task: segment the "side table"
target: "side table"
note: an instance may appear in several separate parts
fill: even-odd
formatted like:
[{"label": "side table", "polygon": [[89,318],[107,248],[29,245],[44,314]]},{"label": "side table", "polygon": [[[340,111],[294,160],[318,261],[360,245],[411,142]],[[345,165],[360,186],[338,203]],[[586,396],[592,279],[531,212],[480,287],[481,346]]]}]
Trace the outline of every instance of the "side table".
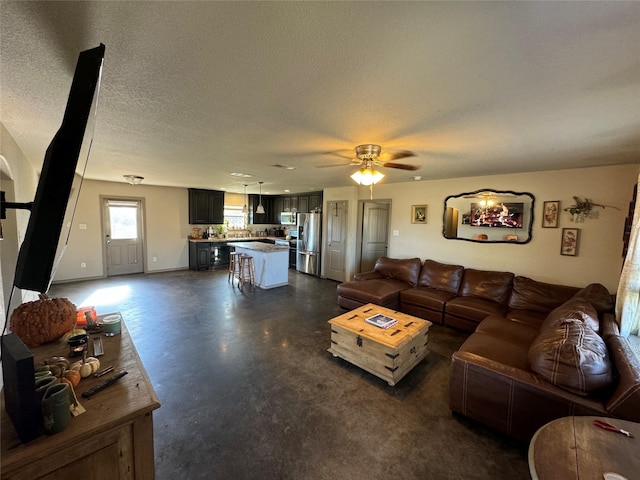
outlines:
[{"label": "side table", "polygon": [[[562,480],[566,479],[595,480],[603,480],[605,472],[614,472],[630,480],[637,479],[640,471],[640,423],[611,418],[591,416],[576,416],[557,419],[541,427],[531,439],[528,456],[530,471],[533,480]],[[630,438],[622,434],[602,429],[593,425],[593,419],[599,419],[626,430],[633,434],[635,438]]]}]

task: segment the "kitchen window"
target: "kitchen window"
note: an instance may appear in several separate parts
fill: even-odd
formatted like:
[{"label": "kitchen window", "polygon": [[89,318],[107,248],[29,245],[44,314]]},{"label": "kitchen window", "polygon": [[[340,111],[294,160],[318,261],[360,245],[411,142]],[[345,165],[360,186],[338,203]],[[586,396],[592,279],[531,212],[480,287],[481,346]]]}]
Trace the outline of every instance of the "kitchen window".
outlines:
[{"label": "kitchen window", "polygon": [[247,219],[248,213],[242,212],[242,206],[230,205],[224,205],[224,218],[225,224],[230,228],[232,227],[236,229],[245,229],[247,224]]}]

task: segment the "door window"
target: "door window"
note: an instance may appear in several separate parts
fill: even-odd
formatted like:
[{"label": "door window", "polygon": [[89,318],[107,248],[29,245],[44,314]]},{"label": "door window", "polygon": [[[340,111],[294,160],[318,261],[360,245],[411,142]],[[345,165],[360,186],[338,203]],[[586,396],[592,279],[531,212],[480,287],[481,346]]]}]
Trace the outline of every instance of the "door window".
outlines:
[{"label": "door window", "polygon": [[126,239],[134,239],[138,238],[138,221],[137,223],[138,208],[137,203],[132,202],[114,201],[109,201],[108,203],[110,226],[111,240]]}]

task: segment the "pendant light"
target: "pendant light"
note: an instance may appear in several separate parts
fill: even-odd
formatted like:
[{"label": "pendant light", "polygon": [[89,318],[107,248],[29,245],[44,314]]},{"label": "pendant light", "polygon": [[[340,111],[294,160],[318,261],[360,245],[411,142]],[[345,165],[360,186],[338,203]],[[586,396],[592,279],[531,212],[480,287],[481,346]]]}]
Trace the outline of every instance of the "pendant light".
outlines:
[{"label": "pendant light", "polygon": [[260,190],[259,203],[256,209],[256,213],[259,214],[264,214],[265,212],[265,210],[262,204],[261,195],[261,187],[264,182],[260,181],[259,182]]},{"label": "pendant light", "polygon": [[247,184],[243,184],[244,188],[244,204],[242,208],[242,213],[246,213],[248,212],[247,203],[247,198],[246,187],[248,186]]}]

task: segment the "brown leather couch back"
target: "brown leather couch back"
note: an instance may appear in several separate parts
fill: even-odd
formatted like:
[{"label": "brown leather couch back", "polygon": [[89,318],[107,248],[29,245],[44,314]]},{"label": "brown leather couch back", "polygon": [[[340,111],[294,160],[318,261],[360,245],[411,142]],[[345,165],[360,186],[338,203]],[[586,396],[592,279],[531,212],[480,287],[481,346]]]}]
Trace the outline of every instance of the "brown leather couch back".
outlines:
[{"label": "brown leather couch back", "polygon": [[513,290],[508,305],[510,309],[516,309],[534,311],[547,313],[564,303],[580,291],[580,288],[538,282],[523,276],[516,276],[513,281]]},{"label": "brown leather couch back", "polygon": [[380,257],[376,262],[374,269],[374,271],[385,277],[403,281],[415,287],[417,284],[419,274],[421,266],[421,261],[419,258],[403,259],[394,259],[387,257]]},{"label": "brown leather couch back", "polygon": [[428,287],[447,292],[457,294],[461,283],[464,271],[464,266],[444,264],[432,260],[425,260],[421,270],[417,286]]},{"label": "brown leather couch back", "polygon": [[467,297],[475,297],[494,301],[505,306],[509,299],[511,293],[514,274],[509,272],[488,271],[469,269],[465,269],[459,295]]}]

